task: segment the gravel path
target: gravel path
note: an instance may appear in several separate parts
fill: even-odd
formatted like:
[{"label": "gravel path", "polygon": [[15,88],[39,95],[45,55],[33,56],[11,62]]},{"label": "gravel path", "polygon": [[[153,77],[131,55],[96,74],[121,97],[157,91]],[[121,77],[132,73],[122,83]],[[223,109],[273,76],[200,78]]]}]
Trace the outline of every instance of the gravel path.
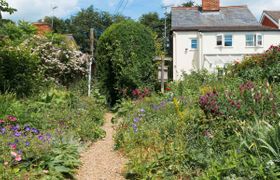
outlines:
[{"label": "gravel path", "polygon": [[121,180],[125,178],[121,174],[124,166],[126,162],[125,158],[123,157],[117,152],[113,150],[114,144],[113,136],[115,131],[111,122],[113,115],[110,113],[105,114],[105,115],[105,123],[103,128],[106,132],[106,137],[103,139],[95,143],[90,147],[88,151],[87,151],[81,155],[82,167],[79,169],[77,177],[78,180]]}]

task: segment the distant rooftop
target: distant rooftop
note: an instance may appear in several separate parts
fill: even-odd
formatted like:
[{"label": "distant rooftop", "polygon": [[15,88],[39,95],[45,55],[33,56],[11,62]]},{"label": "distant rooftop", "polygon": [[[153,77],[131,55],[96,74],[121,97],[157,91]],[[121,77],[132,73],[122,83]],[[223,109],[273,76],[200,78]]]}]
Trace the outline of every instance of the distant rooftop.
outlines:
[{"label": "distant rooftop", "polygon": [[263,27],[257,20],[255,16],[251,12],[246,5],[242,6],[234,6],[220,7],[220,11],[210,12],[204,12],[198,7],[176,7],[172,8],[172,30],[193,31],[193,30],[198,31],[261,31],[268,30],[266,31],[274,30],[271,28]]},{"label": "distant rooftop", "polygon": [[271,17],[274,21],[278,23],[280,18],[280,11],[264,11],[264,13],[265,13]]}]

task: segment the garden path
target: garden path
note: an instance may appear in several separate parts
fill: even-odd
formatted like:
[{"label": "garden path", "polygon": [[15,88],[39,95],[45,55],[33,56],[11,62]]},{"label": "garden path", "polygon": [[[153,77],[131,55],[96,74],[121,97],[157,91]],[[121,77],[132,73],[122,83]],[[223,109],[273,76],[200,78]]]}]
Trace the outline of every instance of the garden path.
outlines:
[{"label": "garden path", "polygon": [[89,150],[82,154],[81,157],[82,165],[78,172],[77,179],[80,180],[121,180],[125,178],[121,175],[122,169],[126,161],[124,157],[113,149],[114,143],[113,136],[115,132],[113,124],[111,122],[113,115],[112,113],[105,113],[105,123],[103,128],[106,132],[106,137],[103,139],[93,144],[89,149]]}]

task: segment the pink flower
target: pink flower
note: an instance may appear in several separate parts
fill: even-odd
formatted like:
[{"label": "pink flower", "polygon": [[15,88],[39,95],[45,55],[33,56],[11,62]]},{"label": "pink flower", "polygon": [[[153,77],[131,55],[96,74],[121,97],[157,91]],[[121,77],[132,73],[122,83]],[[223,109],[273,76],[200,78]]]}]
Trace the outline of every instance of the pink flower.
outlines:
[{"label": "pink flower", "polygon": [[15,160],[19,162],[19,161],[23,160],[22,159],[21,155],[20,155],[15,152],[11,152],[11,154],[15,159]]},{"label": "pink flower", "polygon": [[17,155],[17,153],[15,152],[11,152],[11,155],[14,157],[18,156]]},{"label": "pink flower", "polygon": [[10,145],[11,149],[16,149],[17,145],[16,147],[16,144],[12,144]]},{"label": "pink flower", "polygon": [[2,119],[0,119],[0,124],[4,123],[6,122]]},{"label": "pink flower", "polygon": [[15,160],[19,162],[20,161],[22,160],[21,155],[17,155],[15,158]]},{"label": "pink flower", "polygon": [[8,115],[7,119],[13,122],[17,121],[17,118],[15,116],[9,115]]}]

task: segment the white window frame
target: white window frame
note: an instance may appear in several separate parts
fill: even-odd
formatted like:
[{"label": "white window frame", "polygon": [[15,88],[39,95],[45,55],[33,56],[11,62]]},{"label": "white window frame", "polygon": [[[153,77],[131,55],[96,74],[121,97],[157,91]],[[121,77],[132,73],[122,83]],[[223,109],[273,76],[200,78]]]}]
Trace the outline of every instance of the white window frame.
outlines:
[{"label": "white window frame", "polygon": [[[190,45],[191,45],[190,49],[193,50],[197,50],[199,46],[198,38],[191,38],[191,42]],[[192,47],[193,43],[193,40],[196,40],[196,48],[194,48]]]},{"label": "white window frame", "polygon": [[[256,45],[256,34],[252,33],[248,34],[246,34],[245,37],[245,46],[248,47],[255,47]],[[247,45],[247,36],[252,36],[253,38],[252,42],[254,43],[251,45]]]},{"label": "white window frame", "polygon": [[[256,46],[259,47],[263,47],[263,34],[259,33],[256,33]],[[261,44],[259,44],[259,37],[261,37]]]},{"label": "white window frame", "polygon": [[[224,35],[222,34],[217,34],[216,37],[216,46],[219,47],[223,47],[224,43]],[[221,43],[222,44],[218,45],[218,40],[219,36],[221,39]]]},{"label": "white window frame", "polygon": [[[259,33],[249,33],[251,34],[246,34],[245,37],[245,46],[248,47],[263,47],[264,39],[264,38],[263,34]],[[253,36],[253,45],[251,46],[252,45],[248,46],[247,43],[247,36],[249,35]],[[261,37],[261,44],[259,44],[259,37]]]},{"label": "white window frame", "polygon": [[[224,47],[233,47],[233,35],[231,34],[225,34],[223,38],[223,43]],[[226,36],[231,36],[231,46],[226,46]]]}]

